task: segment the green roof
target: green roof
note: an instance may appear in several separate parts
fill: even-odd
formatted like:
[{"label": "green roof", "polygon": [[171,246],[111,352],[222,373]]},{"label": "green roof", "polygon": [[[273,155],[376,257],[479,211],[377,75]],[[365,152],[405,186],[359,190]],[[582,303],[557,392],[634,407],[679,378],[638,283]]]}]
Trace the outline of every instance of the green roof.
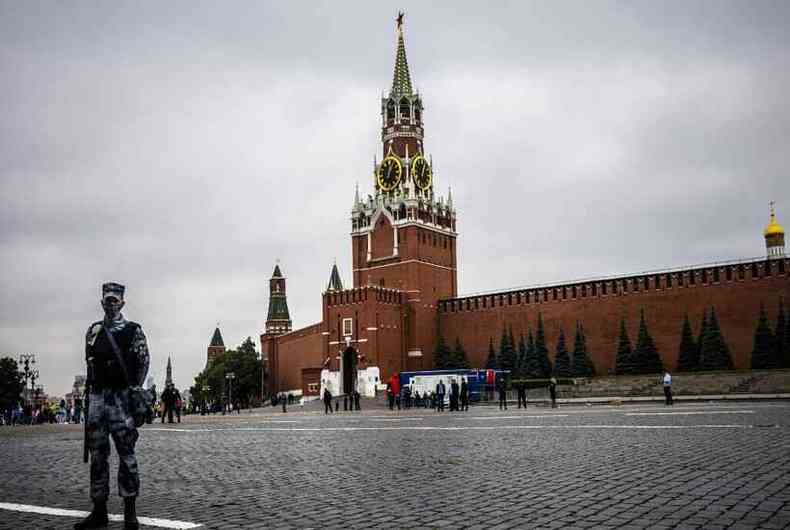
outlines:
[{"label": "green roof", "polygon": [[342,281],[340,277],[338,269],[336,264],[334,264],[332,269],[328,286],[326,291],[339,291],[343,290],[343,286]]},{"label": "green roof", "polygon": [[409,96],[413,95],[413,91],[409,71],[408,64],[406,56],[404,40],[402,30],[398,29],[398,38],[395,67],[391,92],[390,96],[397,99],[403,96]]},{"label": "green roof", "polygon": [[278,320],[290,320],[290,317],[286,299],[284,295],[272,294],[270,300],[268,311],[267,321]]},{"label": "green roof", "polygon": [[223,347],[225,346],[219,329],[218,326],[215,330],[211,340],[210,346],[215,347],[220,346],[218,347]]}]

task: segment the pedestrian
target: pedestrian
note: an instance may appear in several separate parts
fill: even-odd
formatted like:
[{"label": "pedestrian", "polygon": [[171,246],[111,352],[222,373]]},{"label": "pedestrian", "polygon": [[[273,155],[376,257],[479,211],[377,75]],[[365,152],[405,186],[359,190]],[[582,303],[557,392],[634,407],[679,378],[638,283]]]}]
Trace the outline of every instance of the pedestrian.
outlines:
[{"label": "pedestrian", "polygon": [[386,393],[388,402],[388,406],[390,410],[394,410],[395,398],[391,382],[387,382],[386,389]]},{"label": "pedestrian", "polygon": [[555,377],[551,377],[549,383],[549,390],[551,401],[551,405],[553,409],[557,407],[556,401],[557,395],[556,391],[557,381]]},{"label": "pedestrian", "polygon": [[348,411],[348,395],[344,394],[343,401],[343,409],[344,411]]},{"label": "pedestrian", "polygon": [[354,398],[354,405],[357,411],[361,411],[360,401],[361,397],[361,396],[358,390],[354,390],[353,396]]},{"label": "pedestrian", "polygon": [[287,399],[286,395],[283,394],[282,399],[281,397],[282,407],[282,412],[285,413],[287,412],[286,407],[286,403]]},{"label": "pedestrian", "polygon": [[177,423],[181,423],[181,410],[183,406],[183,402],[180,393],[178,389],[174,387],[174,401],[175,411],[177,419]]},{"label": "pedestrian", "polygon": [[336,413],[339,411],[339,400],[336,399],[335,402],[335,409],[334,409]]},{"label": "pedestrian", "polygon": [[526,386],[525,382],[520,382],[517,386],[518,406],[519,410],[522,406],[526,409],[527,407]]},{"label": "pedestrian", "polygon": [[458,383],[456,379],[453,379],[451,383],[450,394],[450,411],[458,411],[459,409],[460,388]]},{"label": "pedestrian", "polygon": [[467,381],[465,377],[464,377],[461,384],[460,388],[460,392],[461,410],[464,411],[468,411],[469,403],[469,389]]},{"label": "pedestrian", "polygon": [[325,406],[325,414],[328,414],[332,412],[332,396],[327,386],[324,391],[323,395],[323,399]]},{"label": "pedestrian", "polygon": [[77,530],[102,528],[108,524],[107,502],[109,495],[109,474],[110,437],[112,437],[119,458],[118,491],[124,502],[124,530],[136,530],[140,527],[136,514],[136,498],[139,494],[140,482],[134,446],[139,436],[137,429],[143,422],[144,405],[137,398],[143,397],[141,388],[149,368],[149,353],[146,338],[139,324],[126,320],[121,313],[124,303],[125,286],[115,283],[105,283],[102,287],[102,306],[106,317],[89,327],[86,336],[87,385],[89,390],[89,401],[86,413],[86,440],[90,454],[90,494],[94,507],[86,518],[73,527]]},{"label": "pedestrian", "polygon": [[669,406],[673,405],[672,384],[672,378],[669,372],[665,371],[663,378],[663,388],[665,396],[665,405]]},{"label": "pedestrian", "polygon": [[497,386],[499,401],[499,409],[502,410],[502,409],[507,410],[506,387],[507,387],[506,382],[504,376],[499,379]]},{"label": "pedestrian", "polygon": [[436,387],[437,412],[444,412],[444,401],[446,390],[445,386],[442,380],[440,380]]}]

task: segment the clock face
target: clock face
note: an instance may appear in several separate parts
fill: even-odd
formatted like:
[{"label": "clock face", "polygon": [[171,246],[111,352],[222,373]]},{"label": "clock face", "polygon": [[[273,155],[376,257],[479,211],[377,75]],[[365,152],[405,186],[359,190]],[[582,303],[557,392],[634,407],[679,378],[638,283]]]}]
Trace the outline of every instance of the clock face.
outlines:
[{"label": "clock face", "polygon": [[396,157],[390,155],[385,158],[379,167],[377,178],[379,186],[383,191],[390,191],[397,186],[401,178],[403,170],[400,160]]},{"label": "clock face", "polygon": [[423,156],[419,155],[413,159],[411,170],[412,177],[417,186],[422,190],[426,191],[430,188],[432,181],[431,167]]}]

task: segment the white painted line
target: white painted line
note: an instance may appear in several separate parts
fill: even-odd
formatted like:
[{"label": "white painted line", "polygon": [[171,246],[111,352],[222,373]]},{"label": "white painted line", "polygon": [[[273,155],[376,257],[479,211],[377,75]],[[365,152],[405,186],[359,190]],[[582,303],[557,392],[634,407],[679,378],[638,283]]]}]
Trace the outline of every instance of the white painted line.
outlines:
[{"label": "white painted line", "polygon": [[700,411],[656,412],[649,412],[627,413],[624,416],[658,416],[681,415],[698,415],[721,414],[754,414],[754,411],[750,410],[723,410],[721,411]]},{"label": "white painted line", "polygon": [[568,414],[546,414],[542,415],[531,415],[509,416],[475,416],[471,417],[459,416],[455,416],[454,419],[461,420],[488,420],[511,419],[534,418],[543,418],[564,417],[568,417]]},{"label": "white painted line", "polygon": [[[256,427],[200,429],[183,430],[183,432],[199,433],[208,432],[235,432],[244,431],[267,432],[321,432],[334,431],[339,432],[362,431],[448,431],[532,429],[537,430],[541,429],[568,430],[580,429],[585,430],[593,429],[650,430],[670,429],[675,430],[702,429],[738,429],[753,428],[753,425],[737,424],[670,425],[669,425],[605,425],[510,425],[460,426],[456,427],[450,426],[416,426],[408,425],[404,426],[348,427]],[[160,431],[172,431],[169,429],[163,429]]]},{"label": "white painted line", "polygon": [[[83,518],[88,516],[89,512],[84,511],[63,509],[21,504],[0,502],[0,509],[11,511],[57,516],[68,517]],[[142,525],[173,529],[191,529],[201,527],[201,524],[181,521],[146,517],[138,517],[138,521]],[[111,521],[123,522],[123,515],[119,514],[109,514],[108,517]]]},{"label": "white painted line", "polygon": [[391,422],[412,421],[423,421],[423,418],[419,417],[413,417],[415,418],[408,417],[404,417],[406,418],[388,418],[374,419],[371,421],[384,422]]}]

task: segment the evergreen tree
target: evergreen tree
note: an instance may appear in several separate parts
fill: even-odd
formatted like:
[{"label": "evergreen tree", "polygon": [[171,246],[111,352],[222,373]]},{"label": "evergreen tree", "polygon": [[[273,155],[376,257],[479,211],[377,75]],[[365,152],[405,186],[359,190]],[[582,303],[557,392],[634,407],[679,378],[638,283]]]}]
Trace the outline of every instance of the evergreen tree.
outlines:
[{"label": "evergreen tree", "polygon": [[469,369],[470,365],[467,354],[461,342],[459,337],[456,337],[455,346],[452,352],[452,364],[451,368],[458,369]]},{"label": "evergreen tree", "polygon": [[701,370],[701,358],[703,341],[708,331],[708,314],[707,309],[704,309],[702,319],[700,326],[700,330],[696,344],[697,344],[697,370]]},{"label": "evergreen tree", "polygon": [[485,367],[487,369],[497,369],[497,359],[496,354],[493,343],[493,338],[490,337],[489,344],[489,352]]},{"label": "evergreen tree", "polygon": [[451,352],[445,341],[443,336],[440,334],[438,338],[434,354],[434,368],[438,370],[450,368],[451,360]]},{"label": "evergreen tree", "polygon": [[22,400],[22,395],[24,387],[24,381],[16,360],[10,357],[0,358],[0,415],[13,408],[17,407]]},{"label": "evergreen tree", "polygon": [[503,327],[503,330],[500,342],[500,348],[498,360],[499,368],[503,370],[509,370],[512,374],[515,368],[515,351],[513,345],[510,340],[510,335],[506,327]]},{"label": "evergreen tree", "polygon": [[524,335],[521,333],[519,338],[517,360],[517,368],[515,376],[517,378],[524,378],[527,374],[527,347]]},{"label": "evergreen tree", "polygon": [[679,347],[678,362],[677,371],[691,371],[698,370],[699,366],[699,349],[693,338],[691,327],[687,313],[684,318],[681,335],[681,339]]},{"label": "evergreen tree", "polygon": [[548,356],[548,349],[546,345],[545,333],[542,316],[539,312],[538,317],[538,323],[535,344],[535,355],[537,358],[541,371],[541,377],[549,377],[552,373],[552,365]]},{"label": "evergreen tree", "polygon": [[595,371],[590,358],[586,349],[586,341],[583,329],[580,323],[577,322],[575,338],[574,339],[574,348],[572,358],[572,372],[575,377],[590,377],[594,375]]},{"label": "evergreen tree", "polygon": [[785,312],[782,298],[780,297],[775,330],[775,351],[774,355],[776,367],[782,367],[784,364],[784,357],[788,346],[786,342],[787,338],[787,318]]},{"label": "evergreen tree", "polygon": [[751,369],[762,369],[777,368],[775,353],[775,338],[770,326],[763,304],[761,304],[757,327],[755,331],[754,338],[753,349],[751,355]]},{"label": "evergreen tree", "polygon": [[631,344],[627,333],[624,316],[620,324],[620,332],[618,340],[618,344],[616,357],[615,372],[618,375],[631,374],[635,373],[634,370],[633,353]]},{"label": "evergreen tree", "polygon": [[537,378],[544,377],[543,365],[537,355],[536,347],[534,337],[531,329],[530,328],[526,345],[526,352],[524,366],[524,376],[526,377]]},{"label": "evergreen tree", "polygon": [[714,308],[712,307],[708,318],[706,334],[703,338],[700,357],[700,366],[702,370],[721,370],[732,369],[732,362],[728,346],[721,332]]},{"label": "evergreen tree", "polygon": [[640,309],[640,322],[637,341],[633,354],[636,373],[649,374],[661,373],[663,370],[663,364],[652,337],[648,331],[644,314],[644,309]]},{"label": "evergreen tree", "polygon": [[783,342],[784,346],[783,353],[783,359],[782,366],[786,368],[790,368],[790,315],[788,315],[785,326],[784,331],[784,337]]},{"label": "evergreen tree", "polygon": [[572,377],[570,359],[566,346],[564,332],[561,327],[560,330],[556,350],[554,366],[554,375],[558,377]]}]

